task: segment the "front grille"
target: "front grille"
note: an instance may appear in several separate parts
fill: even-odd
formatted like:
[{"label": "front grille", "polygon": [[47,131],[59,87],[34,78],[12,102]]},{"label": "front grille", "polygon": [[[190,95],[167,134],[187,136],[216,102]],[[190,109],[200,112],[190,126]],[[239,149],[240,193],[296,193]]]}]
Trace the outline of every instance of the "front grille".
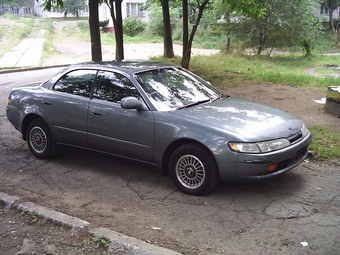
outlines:
[{"label": "front grille", "polygon": [[294,134],[294,135],[287,138],[290,142],[292,144],[301,139],[302,137],[302,133],[300,130],[298,133]]},{"label": "front grille", "polygon": [[284,161],[278,163],[278,168],[277,166],[276,171],[283,169],[287,167],[288,167],[293,164],[297,161],[301,159],[306,153],[307,151],[307,147],[306,147],[299,149],[295,154],[295,156],[291,158]]},{"label": "front grille", "polygon": [[295,156],[295,160],[293,161],[296,161],[303,157],[305,154],[307,150],[307,148],[305,147],[301,149],[296,152]]}]

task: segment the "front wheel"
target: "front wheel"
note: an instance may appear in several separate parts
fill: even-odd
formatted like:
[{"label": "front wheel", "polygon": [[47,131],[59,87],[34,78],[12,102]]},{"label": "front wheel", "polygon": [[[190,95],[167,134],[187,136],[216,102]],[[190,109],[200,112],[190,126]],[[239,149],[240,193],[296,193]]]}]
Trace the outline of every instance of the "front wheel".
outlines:
[{"label": "front wheel", "polygon": [[214,159],[208,151],[202,147],[196,144],[187,144],[182,146],[175,150],[171,157],[169,166],[170,170],[170,174],[174,183],[182,192],[193,195],[205,195],[211,192],[216,188],[220,181],[218,170]]},{"label": "front wheel", "polygon": [[33,155],[41,159],[45,159],[49,158],[55,154],[56,150],[56,144],[55,142],[52,134],[46,123],[41,119],[34,119],[29,125],[27,129],[27,140],[28,146]]}]

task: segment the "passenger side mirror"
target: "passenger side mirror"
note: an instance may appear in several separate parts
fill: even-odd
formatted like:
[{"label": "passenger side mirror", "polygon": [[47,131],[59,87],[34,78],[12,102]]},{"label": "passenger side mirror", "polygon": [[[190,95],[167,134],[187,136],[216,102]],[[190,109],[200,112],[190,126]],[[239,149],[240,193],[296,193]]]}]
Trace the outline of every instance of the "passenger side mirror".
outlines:
[{"label": "passenger side mirror", "polygon": [[122,108],[125,109],[134,109],[141,110],[146,109],[146,106],[140,101],[137,98],[129,96],[123,98],[120,103]]}]

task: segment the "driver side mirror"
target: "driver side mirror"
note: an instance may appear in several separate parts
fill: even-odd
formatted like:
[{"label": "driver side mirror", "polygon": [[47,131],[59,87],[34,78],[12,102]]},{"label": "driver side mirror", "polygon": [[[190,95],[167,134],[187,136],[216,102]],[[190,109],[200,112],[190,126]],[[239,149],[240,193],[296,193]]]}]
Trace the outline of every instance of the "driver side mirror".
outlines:
[{"label": "driver side mirror", "polygon": [[147,109],[145,105],[140,101],[137,98],[129,96],[128,97],[124,97],[121,101],[120,104],[123,109],[135,109],[140,110]]}]

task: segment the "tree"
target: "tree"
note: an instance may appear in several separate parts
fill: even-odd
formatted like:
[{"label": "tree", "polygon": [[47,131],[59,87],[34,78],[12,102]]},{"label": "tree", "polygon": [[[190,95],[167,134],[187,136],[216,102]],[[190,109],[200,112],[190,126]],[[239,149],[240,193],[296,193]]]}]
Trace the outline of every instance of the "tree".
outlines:
[{"label": "tree", "polygon": [[124,55],[123,34],[123,26],[122,15],[121,6],[122,0],[105,0],[105,1],[109,8],[114,25],[115,32],[116,48],[116,60],[120,60],[124,59]]},{"label": "tree", "polygon": [[340,7],[340,0],[324,0],[324,4],[327,9],[328,9],[329,17],[329,29],[331,29],[333,31],[334,35],[334,40],[337,48],[338,46],[339,48],[339,39],[340,21],[340,13],[339,11],[339,15],[336,20],[333,18],[333,14],[335,10],[339,7]]},{"label": "tree", "polygon": [[248,16],[246,17],[258,18],[264,15],[266,7],[266,0],[240,0],[242,1],[236,0],[222,0],[222,2],[226,4],[228,6],[229,10],[238,14]]},{"label": "tree", "polygon": [[62,12],[63,10],[65,14],[65,18],[67,15],[67,13],[70,13],[76,16],[77,19],[85,8],[85,4],[84,0],[64,0],[64,7],[62,8]]},{"label": "tree", "polygon": [[198,10],[198,14],[196,18],[189,38],[187,38],[188,34],[188,10],[187,6],[184,6],[186,1],[186,5],[187,5],[187,0],[183,0],[183,44],[182,63],[182,67],[189,69],[189,65],[191,57],[191,55],[192,43],[196,32],[204,11],[207,6],[209,2],[209,0],[202,0],[202,3],[200,0],[196,0],[196,6]]},{"label": "tree", "polygon": [[332,24],[333,20],[333,14],[336,9],[340,6],[340,0],[323,0],[323,5],[327,8],[329,17],[329,29],[331,30],[333,28]]},{"label": "tree", "polygon": [[[216,0],[196,0],[189,2],[186,0],[182,0],[183,16],[183,46],[182,63],[182,67],[188,69],[191,57],[192,42],[193,42],[195,34],[202,18],[204,11],[208,9],[211,4],[215,4],[218,2],[223,6],[223,12],[216,12],[220,17],[225,15],[227,10],[239,13],[246,14],[252,17],[258,17],[263,13],[263,9],[262,0],[224,0],[220,1]],[[188,5],[190,5],[192,10],[196,11],[194,15],[191,15],[192,18],[190,19],[193,26],[191,30],[190,37],[188,31],[189,18],[188,11]],[[224,9],[226,7],[228,9]]]},{"label": "tree", "polygon": [[252,13],[242,13],[245,15],[239,16],[237,20],[230,23],[229,28],[243,43],[244,47],[256,48],[257,55],[260,55],[266,48],[283,48],[289,46],[302,45],[307,53],[305,54],[310,54],[310,44],[313,37],[318,31],[319,27],[315,15],[315,3],[307,0],[302,0],[298,1],[292,0],[264,0],[260,6],[264,7],[259,15],[252,15]]},{"label": "tree", "polygon": [[[92,61],[101,61],[102,59],[101,42],[99,24],[99,19],[98,8],[100,1],[101,0],[89,0],[89,25],[90,29],[91,47]],[[50,11],[51,11],[52,7],[57,7],[55,8],[59,9],[63,8],[64,4],[63,0],[45,0],[43,4],[45,10]]]},{"label": "tree", "polygon": [[102,61],[101,39],[100,35],[99,18],[98,8],[99,4],[99,0],[89,0],[89,23],[90,31],[91,45],[91,49],[92,61]]},{"label": "tree", "polygon": [[169,0],[160,0],[161,2],[163,16],[164,36],[164,57],[167,58],[172,58],[175,56],[174,54],[172,36],[172,31],[170,19],[169,4]]},{"label": "tree", "polygon": [[183,25],[182,44],[183,49],[182,52],[182,62],[181,64],[183,68],[189,69],[189,65],[191,56],[191,52],[189,52],[189,58],[187,58],[188,52],[188,46],[189,39],[188,37],[189,33],[188,10],[188,0],[182,0],[182,10],[183,14],[182,19],[183,17]]},{"label": "tree", "polygon": [[[11,12],[14,14],[18,14],[20,9],[24,7],[27,8],[33,8],[34,2],[33,4],[32,0],[1,0],[0,3],[1,6],[0,11],[3,11],[4,8],[2,7],[5,5],[9,5],[11,8]],[[1,14],[3,14],[4,13],[0,13]]]}]

